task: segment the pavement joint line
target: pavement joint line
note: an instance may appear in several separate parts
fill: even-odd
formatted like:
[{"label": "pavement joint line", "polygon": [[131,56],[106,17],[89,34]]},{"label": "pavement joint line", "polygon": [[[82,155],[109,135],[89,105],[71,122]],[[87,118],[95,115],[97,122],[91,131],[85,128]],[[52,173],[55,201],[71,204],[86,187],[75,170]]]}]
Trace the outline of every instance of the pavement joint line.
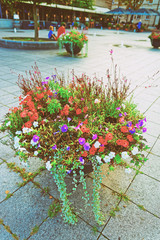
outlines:
[{"label": "pavement joint line", "polygon": [[144,172],[139,174],[143,174],[148,177],[156,181],[160,182],[160,180],[157,179],[149,175]]},{"label": "pavement joint line", "polygon": [[[148,108],[144,113],[145,114],[152,106],[160,97],[160,96],[156,98]],[[152,121],[151,120],[151,122],[152,122]]]},{"label": "pavement joint line", "polygon": [[[3,220],[2,218],[2,223],[1,224],[5,230],[6,231],[10,234],[11,234],[12,238],[16,240],[19,240],[19,237],[15,234],[11,231],[13,230],[11,230],[9,225],[4,224]],[[1,220],[1,219],[0,218],[0,220]],[[7,229],[8,229],[8,230],[7,231]],[[13,236],[14,235],[14,238]]]}]

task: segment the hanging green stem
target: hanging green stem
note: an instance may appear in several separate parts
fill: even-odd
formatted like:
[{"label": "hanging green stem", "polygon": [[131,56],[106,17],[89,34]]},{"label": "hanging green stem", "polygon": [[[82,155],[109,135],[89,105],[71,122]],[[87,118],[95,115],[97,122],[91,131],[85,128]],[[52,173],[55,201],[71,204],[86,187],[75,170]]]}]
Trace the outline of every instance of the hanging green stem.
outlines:
[{"label": "hanging green stem", "polygon": [[101,169],[99,165],[96,165],[98,164],[94,162],[93,165],[94,174],[93,183],[93,210],[95,217],[96,222],[100,225],[103,225],[104,224],[103,220],[104,222],[104,216],[102,214],[100,204],[100,196],[99,191],[101,187],[102,178],[101,177],[100,172],[101,174]]},{"label": "hanging green stem", "polygon": [[74,223],[78,221],[77,220],[76,216],[73,212],[70,206],[71,204],[68,199],[67,197],[68,197],[66,184],[64,179],[66,175],[66,172],[62,165],[59,165],[53,168],[52,169],[53,176],[55,180],[57,186],[60,193],[60,199],[62,202],[62,209],[63,217],[64,221],[71,224],[76,224]]}]

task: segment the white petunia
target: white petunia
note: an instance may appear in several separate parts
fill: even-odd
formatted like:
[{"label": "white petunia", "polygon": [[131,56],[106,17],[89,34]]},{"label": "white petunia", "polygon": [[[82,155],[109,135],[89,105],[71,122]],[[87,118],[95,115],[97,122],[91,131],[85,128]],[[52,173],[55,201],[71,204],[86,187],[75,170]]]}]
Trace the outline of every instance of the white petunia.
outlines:
[{"label": "white petunia", "polygon": [[33,125],[35,128],[38,127],[38,123],[39,122],[35,121],[34,120]]},{"label": "white petunia", "polygon": [[6,126],[9,126],[11,123],[9,120],[6,124]]},{"label": "white petunia", "polygon": [[37,142],[35,142],[34,143],[33,138],[30,143],[31,143],[32,147],[33,146],[37,145]]},{"label": "white petunia", "polygon": [[22,129],[23,134],[24,133],[29,133],[29,128],[25,127]]},{"label": "white petunia", "polygon": [[17,143],[14,143],[14,147],[15,149],[19,149],[20,147],[19,142],[15,142]]},{"label": "white petunia", "polygon": [[115,152],[111,152],[110,151],[109,156],[111,159],[115,157]]},{"label": "white petunia", "polygon": [[19,139],[20,141],[19,137],[15,136],[14,139],[14,143],[19,143]]},{"label": "white petunia", "polygon": [[129,156],[127,152],[125,151],[121,153],[121,157],[124,159],[130,158],[129,157]]},{"label": "white petunia", "polygon": [[97,141],[96,141],[94,145],[95,148],[99,148],[101,144]]},{"label": "white petunia", "polygon": [[133,171],[129,168],[126,168],[125,171],[125,172],[129,174]]},{"label": "white petunia", "polygon": [[37,156],[38,155],[38,151],[34,151],[34,155]]},{"label": "white petunia", "polygon": [[109,156],[105,156],[104,159],[105,163],[109,163],[111,159]]},{"label": "white petunia", "polygon": [[139,150],[138,151],[138,147],[134,147],[132,151],[131,151],[133,155],[134,155],[138,154]]},{"label": "white petunia", "polygon": [[19,147],[19,150],[22,152],[26,152],[28,151],[24,148]]},{"label": "white petunia", "polygon": [[99,99],[95,99],[94,103],[100,103],[101,101]]},{"label": "white petunia", "polygon": [[52,166],[49,160],[48,162],[47,160],[46,164],[46,168],[49,172],[51,170]]},{"label": "white petunia", "polygon": [[19,135],[23,132],[21,131],[16,131],[15,134],[17,135]]},{"label": "white petunia", "polygon": [[101,157],[97,156],[96,157],[97,160],[100,164],[101,162]]}]

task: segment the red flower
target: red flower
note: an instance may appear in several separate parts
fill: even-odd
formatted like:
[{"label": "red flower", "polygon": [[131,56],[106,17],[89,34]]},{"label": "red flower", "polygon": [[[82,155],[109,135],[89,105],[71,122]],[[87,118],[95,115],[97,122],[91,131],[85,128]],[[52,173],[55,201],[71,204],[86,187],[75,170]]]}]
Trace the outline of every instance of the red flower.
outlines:
[{"label": "red flower", "polygon": [[119,139],[116,141],[117,145],[121,145],[122,144],[122,140]]},{"label": "red flower", "polygon": [[94,148],[92,148],[94,147],[90,148],[89,152],[91,155],[95,155],[96,152]]},{"label": "red flower", "polygon": [[35,114],[30,117],[30,121],[32,121],[32,122],[36,120],[38,120],[38,113],[33,113]]},{"label": "red flower", "polygon": [[20,113],[20,116],[23,118],[27,116],[27,112],[25,111],[24,111]]},{"label": "red flower", "polygon": [[32,124],[32,123],[33,122],[29,121],[25,123],[25,127],[30,128],[31,128]]},{"label": "red flower", "polygon": [[103,146],[99,148],[98,152],[103,152],[105,148],[103,147],[105,146]]},{"label": "red flower", "polygon": [[82,113],[81,109],[78,108],[76,111],[77,116],[78,115]]},{"label": "red flower", "polygon": [[121,140],[122,143],[120,144],[124,147],[128,147],[129,146],[129,142],[126,140]]},{"label": "red flower", "polygon": [[88,120],[86,118],[84,122],[83,123],[83,124],[87,124],[88,122]]},{"label": "red flower", "polygon": [[72,100],[73,102],[73,97],[71,97],[73,96],[69,97],[68,101],[71,105],[73,103]]},{"label": "red flower", "polygon": [[133,137],[130,135],[128,135],[127,138],[129,141],[130,142],[134,141],[133,140]]},{"label": "red flower", "polygon": [[126,133],[128,132],[128,130],[126,126],[122,126],[121,128],[121,132]]},{"label": "red flower", "polygon": [[121,117],[119,120],[120,123],[124,122],[124,117]]},{"label": "red flower", "polygon": [[99,136],[99,140],[98,138],[99,143],[104,144],[104,140],[105,141],[102,136]]},{"label": "red flower", "polygon": [[113,137],[112,133],[107,133],[105,138],[106,142],[108,140],[112,140],[113,138]]},{"label": "red flower", "polygon": [[87,151],[84,151],[82,155],[82,157],[87,157],[88,154]]},{"label": "red flower", "polygon": [[38,104],[37,109],[41,109],[42,107],[43,106],[39,105]]},{"label": "red flower", "polygon": [[88,107],[86,105],[83,109],[83,112],[86,113],[88,109]]},{"label": "red flower", "polygon": [[38,94],[37,92],[37,97],[38,99],[42,99],[44,97],[44,93],[43,93]]},{"label": "red flower", "polygon": [[85,132],[88,133],[90,132],[89,128],[86,128],[86,126],[84,124],[80,129],[84,134]]}]

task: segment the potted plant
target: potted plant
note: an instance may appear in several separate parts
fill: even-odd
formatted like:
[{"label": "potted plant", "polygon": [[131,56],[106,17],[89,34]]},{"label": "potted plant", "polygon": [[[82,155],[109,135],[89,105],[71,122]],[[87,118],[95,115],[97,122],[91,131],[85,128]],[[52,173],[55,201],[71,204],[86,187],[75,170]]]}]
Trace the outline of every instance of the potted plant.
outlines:
[{"label": "potted plant", "polygon": [[73,53],[74,55],[78,54],[81,50],[83,48],[84,44],[88,42],[88,40],[87,36],[83,33],[78,32],[78,31],[73,30],[71,31],[61,35],[58,40],[59,43],[63,42],[67,52],[71,54]]},{"label": "potted plant", "polygon": [[74,28],[77,29],[78,27],[78,22],[74,22]]},{"label": "potted plant", "polygon": [[151,41],[152,46],[155,48],[156,48],[160,47],[160,31],[159,30],[156,30],[152,31],[152,32],[149,36],[149,37]]},{"label": "potted plant", "polygon": [[109,21],[108,25],[108,29],[111,29],[112,25]]},{"label": "potted plant", "polygon": [[129,24],[126,24],[125,27],[125,31],[128,31],[129,29]]},{"label": "potted plant", "polygon": [[119,30],[120,28],[120,24],[116,24],[116,30]]},{"label": "potted plant", "polygon": [[85,29],[88,30],[89,26],[89,22],[85,22],[85,27],[86,25]]},{"label": "potted plant", "polygon": [[[53,176],[59,190],[63,217],[66,222],[73,224],[77,221],[77,217],[71,208],[71,204],[68,199],[68,195],[66,187],[65,178],[68,175],[72,175],[75,191],[77,187],[77,176],[84,189],[84,201],[88,204],[89,196],[86,186],[85,173],[93,171],[93,210],[96,222],[101,226],[103,223],[103,217],[100,207],[100,199],[99,192],[102,179],[101,172],[101,166],[104,164],[109,167],[109,171],[113,171],[117,164],[130,170],[135,167],[147,160],[141,152],[147,148],[142,135],[146,130],[145,125],[146,118],[136,109],[135,103],[126,100],[129,88],[129,84],[126,78],[118,79],[119,73],[116,66],[114,66],[113,79],[109,69],[107,72],[107,85],[97,79],[91,79],[83,73],[80,77],[73,75],[68,84],[59,76],[56,74],[43,80],[39,70],[36,65],[33,70],[33,74],[30,73],[30,78],[25,78],[19,75],[18,84],[23,94],[19,97],[20,104],[19,107],[11,108],[4,120],[1,127],[1,131],[8,131],[12,141],[12,145],[20,159],[26,162],[30,156],[36,156],[46,163],[46,167]],[[129,156],[132,165],[131,167],[128,162]]]},{"label": "potted plant", "polygon": [[142,33],[145,29],[145,26],[143,24],[141,27],[141,31]]}]

